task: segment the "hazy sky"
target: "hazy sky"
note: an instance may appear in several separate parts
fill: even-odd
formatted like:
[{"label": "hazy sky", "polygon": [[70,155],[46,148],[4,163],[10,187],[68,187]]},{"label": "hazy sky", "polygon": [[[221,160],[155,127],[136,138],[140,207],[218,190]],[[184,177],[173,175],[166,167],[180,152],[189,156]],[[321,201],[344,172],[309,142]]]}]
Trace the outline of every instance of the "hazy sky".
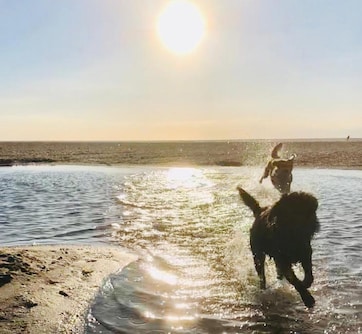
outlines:
[{"label": "hazy sky", "polygon": [[206,34],[198,47],[190,54],[181,56],[168,51],[156,35],[157,19],[167,0],[0,0],[0,140],[144,140],[282,138],[303,138],[362,137],[362,0],[194,0],[206,20]]}]

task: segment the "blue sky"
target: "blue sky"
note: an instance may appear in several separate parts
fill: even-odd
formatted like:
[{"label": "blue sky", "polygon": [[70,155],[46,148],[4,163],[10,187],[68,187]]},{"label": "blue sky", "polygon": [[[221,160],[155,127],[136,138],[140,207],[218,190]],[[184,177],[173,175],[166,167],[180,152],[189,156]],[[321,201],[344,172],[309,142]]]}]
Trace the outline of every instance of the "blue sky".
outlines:
[{"label": "blue sky", "polygon": [[160,10],[170,1],[162,0],[64,0],[60,1],[40,0],[0,0],[0,140],[162,140],[280,138],[309,138],[362,137],[362,22],[360,18],[362,2],[355,0],[342,1],[332,0],[204,0],[194,1],[206,19],[206,35],[194,52],[185,56],[176,55],[166,50],[156,35],[156,23]]}]

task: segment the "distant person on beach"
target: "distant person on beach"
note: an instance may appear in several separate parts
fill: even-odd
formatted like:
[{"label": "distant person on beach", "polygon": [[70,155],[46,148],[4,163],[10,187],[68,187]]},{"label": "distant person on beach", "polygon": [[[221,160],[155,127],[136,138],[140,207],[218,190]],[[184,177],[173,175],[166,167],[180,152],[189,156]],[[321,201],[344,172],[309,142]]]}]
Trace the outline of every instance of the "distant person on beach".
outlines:
[{"label": "distant person on beach", "polygon": [[350,138],[349,134],[346,139],[348,141]]},{"label": "distant person on beach", "polygon": [[273,185],[280,193],[284,194],[289,193],[292,181],[292,173],[294,160],[296,156],[295,154],[292,154],[290,158],[286,159],[282,159],[279,155],[279,151],[283,144],[279,142],[273,149],[271,154],[271,158],[266,166],[263,174],[259,181],[261,184],[263,180],[269,176]]}]

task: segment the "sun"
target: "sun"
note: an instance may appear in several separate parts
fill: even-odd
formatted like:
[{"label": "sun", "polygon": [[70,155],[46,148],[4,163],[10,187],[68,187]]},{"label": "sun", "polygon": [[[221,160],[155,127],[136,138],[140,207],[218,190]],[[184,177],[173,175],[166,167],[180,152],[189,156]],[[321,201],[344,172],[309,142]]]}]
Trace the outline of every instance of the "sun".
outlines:
[{"label": "sun", "polygon": [[166,49],[178,55],[185,55],[190,53],[197,48],[197,47],[201,42],[205,34],[205,29],[206,25],[204,17],[198,7],[190,1],[186,0],[171,0],[166,6],[159,15],[157,22],[157,33],[160,40]]}]

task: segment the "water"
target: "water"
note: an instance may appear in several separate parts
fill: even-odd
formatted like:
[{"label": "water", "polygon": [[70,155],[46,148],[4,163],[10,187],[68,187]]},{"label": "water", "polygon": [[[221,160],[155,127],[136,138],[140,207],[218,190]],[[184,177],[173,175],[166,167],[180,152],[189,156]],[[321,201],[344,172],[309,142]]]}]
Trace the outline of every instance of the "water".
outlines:
[{"label": "water", "polygon": [[40,166],[0,168],[0,245],[55,243],[104,243],[122,246],[139,255],[139,259],[108,279],[89,310],[85,332],[89,333],[360,333],[362,326],[362,208],[360,204],[362,189],[362,170],[295,169],[292,189],[312,192],[319,200],[318,216],[321,222],[321,230],[313,241],[315,282],[310,290],[318,302],[312,310],[307,310],[296,293],[288,283],[276,281],[274,267],[270,261],[267,265],[267,291],[259,290],[248,241],[250,226],[253,220],[251,212],[241,203],[235,186],[239,184],[256,196],[263,205],[277,200],[278,195],[268,180],[261,185],[257,182],[262,172],[263,167],[211,167],[185,168],[144,166],[140,167]]}]

